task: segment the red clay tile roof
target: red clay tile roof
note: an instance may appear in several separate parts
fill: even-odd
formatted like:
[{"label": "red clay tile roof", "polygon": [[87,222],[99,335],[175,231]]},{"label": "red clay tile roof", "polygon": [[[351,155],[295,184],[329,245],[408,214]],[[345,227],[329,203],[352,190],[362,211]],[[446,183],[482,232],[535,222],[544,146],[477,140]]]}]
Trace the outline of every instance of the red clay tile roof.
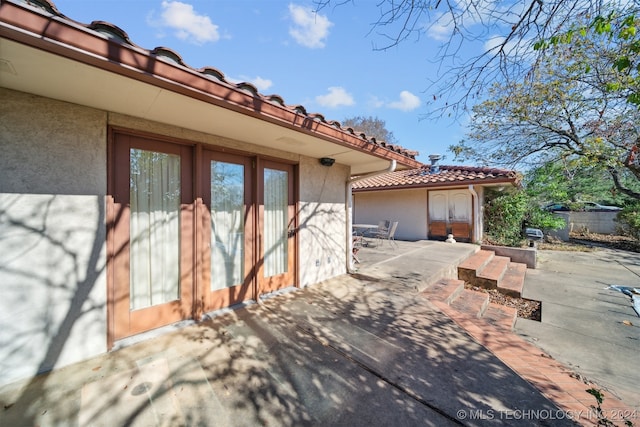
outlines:
[{"label": "red clay tile roof", "polygon": [[433,187],[457,185],[500,183],[510,183],[517,186],[521,178],[517,172],[510,170],[493,168],[460,166],[449,166],[441,165],[438,172],[430,173],[432,167],[425,164],[422,168],[391,172],[362,180],[354,182],[352,187],[354,192],[361,191],[402,188],[425,187]]},{"label": "red clay tile roof", "polygon": [[[417,163],[416,158],[419,152],[396,145],[377,140],[373,137],[369,137],[364,133],[349,127],[344,127],[337,121],[326,120],[322,114],[316,113],[308,113],[303,105],[286,105],[282,97],[276,94],[268,95],[261,94],[253,84],[246,82],[237,83],[229,82],[221,71],[212,67],[205,67],[196,69],[187,65],[179,54],[167,47],[157,47],[152,50],[144,49],[132,42],[126,32],[112,23],[101,21],[94,21],[88,25],[74,20],[62,14],[56,7],[54,3],[48,0],[21,0],[26,4],[40,9],[53,16],[102,35],[120,45],[132,47],[143,52],[151,58],[155,58],[184,67],[209,79],[214,82],[233,88],[259,101],[279,106],[298,116],[302,116],[311,122],[320,122],[347,134],[352,135],[362,141],[398,154]],[[367,147],[364,151],[375,151]],[[359,148],[366,148],[358,144]]]}]

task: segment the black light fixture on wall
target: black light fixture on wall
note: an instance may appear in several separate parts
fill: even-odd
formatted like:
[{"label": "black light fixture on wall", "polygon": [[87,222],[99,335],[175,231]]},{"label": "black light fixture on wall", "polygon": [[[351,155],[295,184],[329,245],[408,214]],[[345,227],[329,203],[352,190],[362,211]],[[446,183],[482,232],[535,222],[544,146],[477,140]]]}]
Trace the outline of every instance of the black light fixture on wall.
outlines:
[{"label": "black light fixture on wall", "polygon": [[320,163],[324,166],[330,167],[331,166],[335,163],[335,159],[327,157],[324,157],[319,159]]}]

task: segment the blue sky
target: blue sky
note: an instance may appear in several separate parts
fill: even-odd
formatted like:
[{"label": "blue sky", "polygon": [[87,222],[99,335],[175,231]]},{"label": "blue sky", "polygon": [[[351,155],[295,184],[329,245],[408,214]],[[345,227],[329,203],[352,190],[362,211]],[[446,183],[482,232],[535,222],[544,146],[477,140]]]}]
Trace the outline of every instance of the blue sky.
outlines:
[{"label": "blue sky", "polygon": [[464,128],[450,119],[424,120],[434,93],[428,90],[430,79],[435,79],[438,71],[437,56],[438,50],[448,31],[446,26],[436,25],[420,37],[407,40],[395,47],[382,51],[373,49],[387,42],[371,25],[381,16],[374,0],[353,0],[341,6],[322,9],[317,15],[312,2],[269,0],[59,0],[54,2],[59,11],[67,17],[85,24],[95,20],[111,22],[126,32],[134,44],[146,49],[162,46],[170,48],[181,55],[186,64],[195,68],[210,66],[219,69],[228,80],[252,82],[264,95],[278,94],[290,105],[302,104],[309,112],[322,113],[326,119],[339,121],[355,116],[376,117],[384,121],[402,147],[420,152],[419,160],[428,163],[429,154],[445,154],[444,163],[453,164],[453,155],[446,150],[464,137]]}]

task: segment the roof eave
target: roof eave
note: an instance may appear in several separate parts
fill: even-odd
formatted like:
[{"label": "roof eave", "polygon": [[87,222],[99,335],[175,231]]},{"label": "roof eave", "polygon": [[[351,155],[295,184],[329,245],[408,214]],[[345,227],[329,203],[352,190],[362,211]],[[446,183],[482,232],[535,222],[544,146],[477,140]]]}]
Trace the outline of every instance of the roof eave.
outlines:
[{"label": "roof eave", "polygon": [[[133,45],[122,44],[71,21],[24,5],[5,1],[0,4],[0,37],[51,54],[91,67],[97,71],[112,73],[145,85],[150,85],[190,99],[195,100],[257,120],[256,127],[272,125],[295,132],[289,138],[285,135],[280,138],[284,141],[288,138],[300,144],[281,145],[290,151],[305,155],[321,157],[335,157],[337,162],[351,166],[353,174],[383,169],[388,161],[395,160],[400,169],[421,167],[422,163],[406,155],[407,150],[394,150],[344,129],[334,122],[325,122],[321,115],[306,114],[305,110],[285,106],[278,103],[279,97],[265,97],[243,89],[239,86],[216,80],[183,64],[176,63],[169,50],[155,49],[156,54]],[[276,142],[257,139],[250,142],[272,147]],[[65,99],[61,89],[58,98],[78,103],[77,99]],[[113,105],[114,112],[121,108],[127,114],[126,106]],[[12,88],[8,79],[3,79],[2,86]],[[87,94],[87,106],[92,102],[91,94]],[[240,133],[227,136],[239,138]],[[3,58],[0,53],[0,58],[11,62],[11,58]],[[177,116],[175,125],[181,125]],[[183,127],[190,128],[189,124],[183,123]],[[44,78],[47,70],[41,70]],[[16,84],[18,91],[23,87]],[[61,85],[66,82],[56,81]]]},{"label": "roof eave", "polygon": [[456,187],[461,188],[465,188],[471,185],[487,186],[502,185],[508,184],[516,187],[518,186],[518,182],[517,178],[499,178],[495,179],[465,180],[431,183],[423,183],[404,185],[384,186],[380,186],[364,188],[353,188],[352,193],[390,190],[421,189],[432,189],[451,188]]}]

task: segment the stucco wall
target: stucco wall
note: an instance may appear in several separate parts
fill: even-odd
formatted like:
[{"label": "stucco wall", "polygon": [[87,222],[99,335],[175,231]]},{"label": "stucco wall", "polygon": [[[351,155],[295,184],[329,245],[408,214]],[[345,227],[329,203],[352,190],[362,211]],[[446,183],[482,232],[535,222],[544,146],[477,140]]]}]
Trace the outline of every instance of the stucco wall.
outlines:
[{"label": "stucco wall", "polygon": [[317,159],[303,158],[300,163],[300,203],[299,220],[300,228],[299,232],[300,250],[300,285],[305,286],[319,282],[338,275],[346,273],[346,221],[347,217],[346,208],[346,184],[349,174],[349,168],[343,165],[335,164],[331,167],[321,166]]},{"label": "stucco wall", "polygon": [[377,224],[380,220],[399,221],[395,237],[399,240],[423,240],[428,238],[427,223],[427,191],[422,189],[404,190],[365,192],[354,193],[353,202],[353,213],[354,223],[368,223]]},{"label": "stucco wall", "polygon": [[569,240],[570,232],[577,232],[586,231],[594,233],[607,234],[615,234],[617,231],[617,224],[615,220],[619,212],[556,212],[555,214],[565,219],[566,226],[562,229],[549,232],[549,234],[560,239],[565,241]]},{"label": "stucco wall", "polygon": [[474,236],[473,238],[474,242],[481,242],[483,238],[484,230],[484,208],[486,197],[486,192],[484,186],[474,186],[474,190],[475,190],[478,196],[478,204],[477,206],[478,212],[474,218],[475,223],[474,228]]},{"label": "stucco wall", "polygon": [[587,230],[592,233],[611,234],[615,234],[617,223],[615,222],[618,212],[570,212],[567,224],[571,231],[576,232]]},{"label": "stucco wall", "polygon": [[336,164],[330,168],[323,166],[315,159],[140,119],[96,110],[0,88],[0,241],[0,384],[31,376],[36,373],[67,365],[106,351],[106,252],[105,243],[106,145],[108,125],[123,127],[284,159],[298,163],[300,172],[299,191],[299,284],[304,286],[346,273],[346,181],[350,171],[347,166]]},{"label": "stucco wall", "polygon": [[106,304],[104,201],[106,185],[106,113],[0,88],[0,186],[0,339],[0,384],[74,362],[106,351]]}]

